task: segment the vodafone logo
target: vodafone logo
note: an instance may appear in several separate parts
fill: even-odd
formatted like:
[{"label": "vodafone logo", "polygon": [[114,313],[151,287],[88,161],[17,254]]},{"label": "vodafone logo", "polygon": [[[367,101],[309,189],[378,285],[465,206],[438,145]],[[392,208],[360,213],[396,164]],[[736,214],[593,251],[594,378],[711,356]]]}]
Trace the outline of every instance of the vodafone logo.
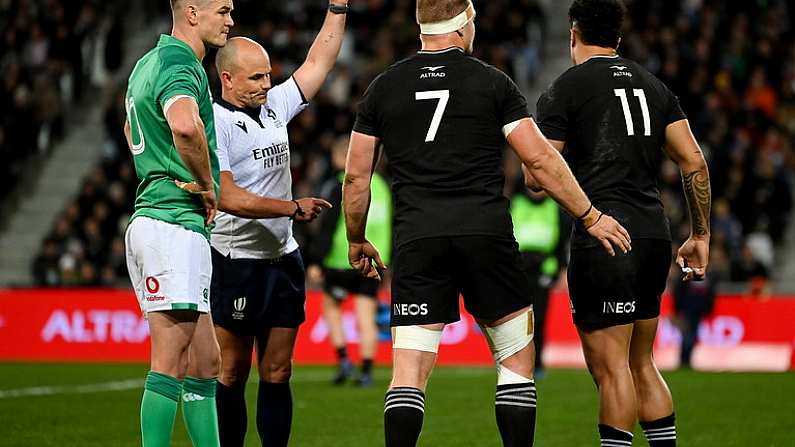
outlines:
[{"label": "vodafone logo", "polygon": [[150,294],[154,294],[158,292],[160,287],[159,281],[154,277],[150,276],[151,277],[147,277],[145,281],[145,285],[147,290]]}]

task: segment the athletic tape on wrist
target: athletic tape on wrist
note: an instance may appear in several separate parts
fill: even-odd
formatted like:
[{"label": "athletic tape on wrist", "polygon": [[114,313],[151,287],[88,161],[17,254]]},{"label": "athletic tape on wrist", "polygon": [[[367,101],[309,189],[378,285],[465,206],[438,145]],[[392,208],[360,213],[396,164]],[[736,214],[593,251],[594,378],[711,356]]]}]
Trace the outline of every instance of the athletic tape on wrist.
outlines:
[{"label": "athletic tape on wrist", "polygon": [[456,16],[450,19],[442,21],[429,23],[419,23],[421,34],[428,35],[440,35],[455,32],[467,25],[468,22],[474,19],[475,15],[475,10],[473,4],[470,2],[467,8],[462,12]]}]

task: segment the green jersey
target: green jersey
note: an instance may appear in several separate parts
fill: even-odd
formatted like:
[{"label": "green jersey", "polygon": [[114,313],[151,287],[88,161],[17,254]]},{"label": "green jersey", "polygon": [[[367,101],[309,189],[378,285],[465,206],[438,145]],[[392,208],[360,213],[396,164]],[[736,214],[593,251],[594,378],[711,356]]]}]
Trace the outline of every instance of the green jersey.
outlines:
[{"label": "green jersey", "polygon": [[186,43],[172,36],[162,35],[157,45],[140,59],[130,75],[125,104],[131,131],[131,145],[136,172],[141,181],[136,192],[135,211],[132,217],[144,216],[179,225],[202,234],[209,239],[211,230],[205,226],[206,212],[200,198],[177,187],[175,181],[191,182],[195,180],[177,152],[164,110],[169,100],[182,96],[195,98],[204,127],[208,145],[210,165],[217,195],[219,194],[220,172],[216,149],[216,139],[212,100],[207,77],[200,60]]}]

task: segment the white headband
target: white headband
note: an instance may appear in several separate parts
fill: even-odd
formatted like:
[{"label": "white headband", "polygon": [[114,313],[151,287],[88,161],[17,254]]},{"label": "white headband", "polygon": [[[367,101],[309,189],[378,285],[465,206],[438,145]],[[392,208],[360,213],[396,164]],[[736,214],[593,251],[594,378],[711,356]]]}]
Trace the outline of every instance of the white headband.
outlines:
[{"label": "white headband", "polygon": [[467,23],[475,17],[475,12],[473,4],[470,2],[468,7],[462,12],[456,16],[450,19],[442,21],[422,24],[420,23],[420,28],[421,34],[430,35],[440,35],[454,32],[462,28],[467,25]]}]

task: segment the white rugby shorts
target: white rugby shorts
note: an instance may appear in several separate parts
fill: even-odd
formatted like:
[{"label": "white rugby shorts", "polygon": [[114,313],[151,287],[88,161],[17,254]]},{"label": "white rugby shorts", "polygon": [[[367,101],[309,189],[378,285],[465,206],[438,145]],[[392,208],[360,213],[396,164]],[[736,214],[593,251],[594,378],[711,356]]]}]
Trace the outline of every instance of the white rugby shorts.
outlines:
[{"label": "white rugby shorts", "polygon": [[127,265],[130,277],[142,311],[145,315],[150,312],[174,310],[193,310],[203,313],[208,313],[210,309],[209,297],[212,268],[210,246],[206,238],[197,232],[191,231],[179,225],[141,216],[134,219],[127,228],[125,237]]}]

